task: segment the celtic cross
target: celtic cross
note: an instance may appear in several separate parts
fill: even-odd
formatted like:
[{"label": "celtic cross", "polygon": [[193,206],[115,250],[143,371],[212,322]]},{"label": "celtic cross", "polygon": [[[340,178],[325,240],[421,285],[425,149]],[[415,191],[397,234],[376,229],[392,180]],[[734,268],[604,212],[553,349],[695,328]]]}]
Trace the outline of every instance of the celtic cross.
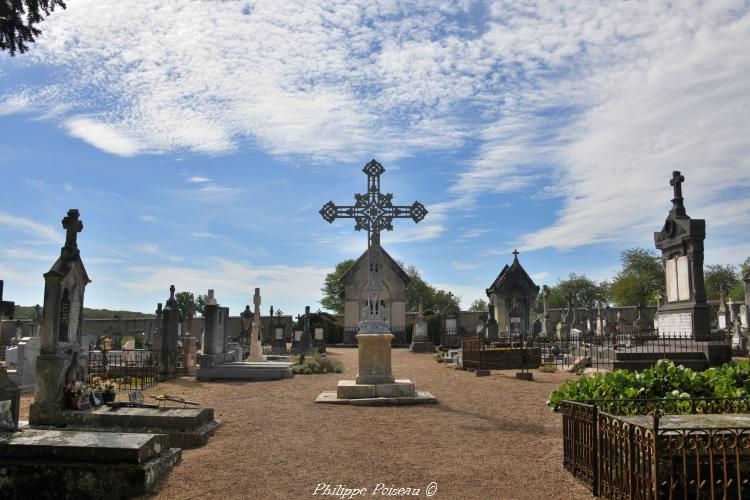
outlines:
[{"label": "celtic cross", "polygon": [[365,165],[362,171],[368,176],[368,189],[366,194],[355,194],[355,205],[337,206],[330,200],[319,212],[327,222],[331,223],[338,218],[354,218],[356,223],[355,231],[366,230],[368,234],[368,283],[367,287],[368,301],[364,321],[360,323],[360,331],[364,333],[381,333],[389,331],[390,327],[385,319],[385,313],[380,306],[380,287],[378,249],[380,245],[380,232],[384,230],[393,231],[393,218],[410,218],[416,223],[422,221],[428,212],[420,202],[416,201],[411,206],[399,206],[392,203],[393,193],[381,194],[380,189],[380,176],[386,171],[381,164],[374,159]]}]

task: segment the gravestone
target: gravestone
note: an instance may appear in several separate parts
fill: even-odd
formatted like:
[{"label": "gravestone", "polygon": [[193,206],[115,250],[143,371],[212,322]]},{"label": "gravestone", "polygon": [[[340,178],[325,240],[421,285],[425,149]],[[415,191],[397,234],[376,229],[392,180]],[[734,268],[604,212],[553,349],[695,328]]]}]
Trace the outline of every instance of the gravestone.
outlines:
[{"label": "gravestone", "polygon": [[315,327],[312,342],[313,340],[313,346],[315,352],[321,353],[326,353],[325,329],[322,327]]},{"label": "gravestone", "polygon": [[546,285],[542,285],[542,293],[541,295],[542,299],[543,315],[541,319],[541,335],[546,337],[551,335],[554,329],[550,319],[548,303],[548,299],[550,292],[550,288]]},{"label": "gravestone", "polygon": [[161,345],[159,364],[160,379],[165,380],[174,377],[177,373],[177,345],[179,334],[179,328],[182,318],[175,296],[175,285],[170,285],[170,296],[162,312]]},{"label": "gravestone", "polygon": [[494,316],[494,304],[491,299],[488,303],[488,317],[486,327],[486,336],[489,341],[493,341],[498,340],[499,336],[498,324]]},{"label": "gravestone", "polygon": [[9,378],[5,367],[0,366],[0,432],[17,430],[18,426],[20,406],[20,394],[21,390],[18,385],[12,382]]},{"label": "gravestone", "polygon": [[667,293],[666,302],[659,311],[659,335],[663,337],[705,337],[710,334],[711,316],[710,306],[706,303],[703,269],[705,230],[705,220],[692,218],[687,215],[683,202],[682,183],[685,179],[678,171],[674,171],[670,183],[674,189],[673,205],[661,230],[654,233],[655,247],[661,251],[666,273],[666,287]]},{"label": "gravestone", "polygon": [[261,302],[260,289],[255,287],[254,299],[253,300],[255,308],[254,312],[250,343],[250,353],[248,357],[248,362],[259,362],[265,360],[262,353],[261,332],[260,309]]},{"label": "gravestone", "polygon": [[226,308],[220,307],[214,295],[214,290],[210,289],[208,292],[204,307],[204,335],[203,352],[198,359],[199,367],[196,372],[196,376],[201,379],[212,373],[208,370],[225,363],[242,361],[241,356],[241,351],[234,350],[228,351],[226,326],[228,322],[228,312]]},{"label": "gravestone", "polygon": [[[461,344],[460,329],[460,311],[452,302],[441,309],[440,313],[442,330],[441,335],[441,345],[445,348],[459,348]],[[449,292],[449,298],[452,298],[452,293]]]},{"label": "gravestone", "polygon": [[297,343],[296,347],[293,346],[293,352],[304,354],[313,352],[312,336],[310,330],[310,306],[305,306],[305,313],[303,317],[303,329],[300,335],[299,341]]},{"label": "gravestone", "polygon": [[43,424],[56,421],[64,407],[63,387],[72,380],[87,380],[88,359],[83,352],[79,341],[81,330],[85,286],[91,282],[81,259],[77,243],[77,235],[83,228],[78,210],[70,209],[61,224],[66,231],[66,240],[59,257],[50,270],[44,275],[45,285],[40,353],[37,359],[37,376],[34,399],[30,407],[30,423],[35,424]]},{"label": "gravestone", "polygon": [[423,304],[421,300],[419,303],[418,315],[414,325],[412,340],[410,347],[410,351],[417,353],[429,353],[437,351],[429,336],[428,331],[428,324],[424,318]]},{"label": "gravestone", "polygon": [[572,293],[569,293],[567,299],[567,307],[564,311],[556,327],[556,336],[561,339],[566,339],[570,338],[571,332],[571,317],[575,314],[575,310],[573,302],[574,298]]},{"label": "gravestone", "polygon": [[718,328],[724,330],[729,329],[731,322],[729,315],[729,310],[728,306],[726,302],[726,293],[725,288],[722,284],[720,287],[720,293],[718,313]]},{"label": "gravestone", "polygon": [[272,350],[275,353],[286,353],[286,343],[284,323],[282,319],[282,312],[279,308],[271,318],[273,331]]},{"label": "gravestone", "polygon": [[240,318],[241,329],[240,336],[241,343],[246,343],[248,346],[250,343],[250,339],[252,328],[253,318],[253,314],[251,310],[249,305],[246,305],[245,310],[241,313]]}]

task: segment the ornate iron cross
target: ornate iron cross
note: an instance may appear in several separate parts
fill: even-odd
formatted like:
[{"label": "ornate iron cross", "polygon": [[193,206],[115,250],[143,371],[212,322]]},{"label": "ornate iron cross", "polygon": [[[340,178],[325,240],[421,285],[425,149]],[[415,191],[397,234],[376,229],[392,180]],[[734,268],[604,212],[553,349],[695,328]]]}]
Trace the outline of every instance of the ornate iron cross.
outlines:
[{"label": "ornate iron cross", "polygon": [[355,194],[355,204],[351,206],[337,206],[330,200],[319,212],[327,222],[332,223],[337,218],[354,218],[356,223],[355,231],[366,230],[368,234],[368,283],[367,287],[368,301],[364,320],[359,325],[361,333],[383,333],[390,331],[390,326],[385,319],[385,312],[380,306],[380,269],[379,260],[380,234],[382,230],[393,230],[392,219],[397,218],[411,218],[416,223],[422,221],[428,212],[420,202],[416,201],[410,206],[395,206],[392,202],[393,197],[392,193],[381,194],[380,189],[380,176],[385,170],[381,164],[374,159],[365,165],[362,171],[368,176],[368,194]]},{"label": "ornate iron cross", "polygon": [[424,219],[428,212],[422,204],[416,201],[410,206],[394,206],[392,203],[393,193],[380,194],[380,176],[385,170],[381,164],[374,159],[365,165],[362,171],[368,176],[368,189],[367,194],[354,194],[356,202],[354,206],[337,206],[331,200],[322,207],[320,213],[327,222],[332,223],[337,218],[354,218],[356,223],[355,230],[359,231],[365,229],[368,233],[368,249],[373,243],[380,244],[380,230],[393,230],[392,219],[397,218],[411,218],[417,223]]}]

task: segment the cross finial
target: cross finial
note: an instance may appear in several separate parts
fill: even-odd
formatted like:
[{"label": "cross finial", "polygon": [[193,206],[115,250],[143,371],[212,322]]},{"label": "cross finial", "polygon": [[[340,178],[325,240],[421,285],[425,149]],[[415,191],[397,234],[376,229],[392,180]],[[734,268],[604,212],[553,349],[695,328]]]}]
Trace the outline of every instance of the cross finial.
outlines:
[{"label": "cross finial", "polygon": [[65,248],[77,249],[77,233],[81,232],[83,228],[83,223],[79,220],[80,212],[76,209],[71,209],[67,212],[67,216],[62,219],[62,225],[65,230],[66,228],[66,235]]},{"label": "cross finial", "polygon": [[176,300],[175,299],[175,287],[172,283],[172,285],[170,285],[170,301]]},{"label": "cross finial", "polygon": [[673,171],[672,177],[670,181],[670,185],[674,187],[674,198],[672,199],[673,205],[681,207],[683,200],[681,185],[685,180],[684,176],[678,171]]},{"label": "cross finial", "polygon": [[519,251],[518,253],[517,249],[513,249],[515,250],[511,253],[514,255],[514,260],[517,260],[518,259]]}]

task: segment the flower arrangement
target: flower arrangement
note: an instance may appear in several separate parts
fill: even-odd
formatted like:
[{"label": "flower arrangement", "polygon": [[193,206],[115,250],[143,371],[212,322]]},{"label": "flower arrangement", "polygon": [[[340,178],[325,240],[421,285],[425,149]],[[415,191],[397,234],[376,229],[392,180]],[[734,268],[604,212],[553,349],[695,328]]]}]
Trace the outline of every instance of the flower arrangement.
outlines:
[{"label": "flower arrangement", "polygon": [[86,391],[87,387],[83,382],[75,380],[71,380],[64,388],[64,393],[66,397],[79,397]]},{"label": "flower arrangement", "polygon": [[92,380],[91,390],[101,396],[101,398],[105,403],[114,401],[117,390],[117,386],[115,382],[97,377]]},{"label": "flower arrangement", "polygon": [[111,350],[112,348],[113,340],[110,338],[109,337],[105,337],[103,340],[103,348],[107,350]]}]

